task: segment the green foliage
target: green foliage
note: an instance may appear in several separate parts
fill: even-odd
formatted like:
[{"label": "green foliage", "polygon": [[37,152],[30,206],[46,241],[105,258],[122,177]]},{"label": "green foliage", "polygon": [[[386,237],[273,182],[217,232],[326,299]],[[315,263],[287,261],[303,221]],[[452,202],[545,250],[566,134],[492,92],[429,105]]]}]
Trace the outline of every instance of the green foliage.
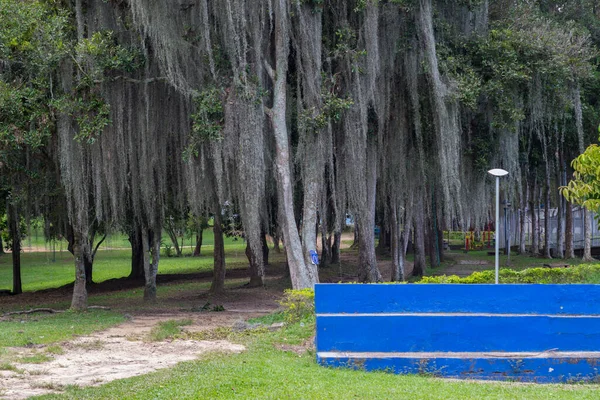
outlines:
[{"label": "green foliage", "polygon": [[279,302],[282,307],[284,307],[284,318],[286,322],[291,323],[314,318],[315,309],[314,302],[314,289],[306,289],[296,290],[286,289],[284,293],[283,299]]},{"label": "green foliage", "polygon": [[78,141],[93,144],[103,132],[104,128],[110,124],[110,107],[100,94],[90,90],[82,90],[80,96],[72,97],[68,94],[61,97],[52,102],[53,107],[58,111],[70,115],[77,122],[78,130],[74,138]]},{"label": "green foliage", "polygon": [[[600,265],[589,264],[585,265],[572,266],[567,268],[531,268],[520,271],[508,269],[500,269],[499,274],[499,281],[502,283],[526,283],[549,284],[600,283]],[[447,276],[432,276],[424,277],[416,283],[420,284],[433,283],[462,284],[487,284],[494,283],[495,279],[495,271],[491,270],[475,272],[467,277],[459,277],[455,275]]]},{"label": "green foliage", "polygon": [[93,33],[91,37],[85,38],[77,43],[75,49],[76,59],[81,60],[80,66],[83,68],[81,64],[85,64],[85,71],[88,79],[103,79],[107,73],[113,71],[132,72],[143,66],[144,62],[143,56],[139,50],[132,48],[126,48],[116,42],[112,31],[99,31]]},{"label": "green foliage", "polygon": [[184,158],[188,159],[193,156],[197,157],[200,146],[204,143],[212,141],[219,141],[223,139],[222,133],[224,122],[223,91],[215,87],[211,87],[196,94],[193,99],[196,111],[192,116],[192,130],[189,142],[184,154]]},{"label": "green foliage", "polygon": [[567,185],[560,188],[561,193],[565,197],[567,201],[581,205],[590,210],[596,212],[600,209],[600,147],[596,144],[592,144],[580,155],[572,161],[571,165],[574,170],[573,178]]},{"label": "green foliage", "polygon": [[[4,246],[6,250],[10,250],[12,247],[12,238],[9,233],[7,214],[0,214],[0,233],[2,240]],[[26,237],[27,227],[25,219],[21,217],[19,225],[19,232],[22,241]]]},{"label": "green foliage", "polygon": [[224,120],[224,111],[222,98],[223,94],[222,90],[215,88],[210,88],[202,91],[194,98],[194,102],[197,112],[192,115],[193,125],[193,132],[203,140],[221,140]]},{"label": "green foliage", "polygon": [[343,115],[344,111],[348,110],[354,103],[350,97],[344,98],[340,97],[335,93],[336,81],[335,75],[329,80],[325,80],[322,89],[321,97],[323,102],[321,110],[317,110],[313,107],[304,110],[299,119],[299,123],[307,132],[315,132],[326,127],[329,122],[339,122]]}]

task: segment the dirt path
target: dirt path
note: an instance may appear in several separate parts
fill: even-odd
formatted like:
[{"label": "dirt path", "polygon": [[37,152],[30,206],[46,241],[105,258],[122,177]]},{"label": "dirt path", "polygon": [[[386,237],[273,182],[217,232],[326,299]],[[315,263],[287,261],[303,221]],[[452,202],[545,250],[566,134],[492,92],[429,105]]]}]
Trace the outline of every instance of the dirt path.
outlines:
[{"label": "dirt path", "polygon": [[175,299],[178,303],[193,305],[208,301],[225,307],[223,312],[204,312],[153,310],[140,311],[130,316],[127,322],[109,329],[59,344],[63,354],[48,354],[46,345],[32,348],[10,348],[9,352],[12,359],[43,354],[50,356],[51,360],[38,364],[10,362],[15,370],[0,371],[0,399],[22,399],[36,395],[59,392],[67,385],[90,386],[103,384],[115,380],[146,374],[156,370],[171,367],[179,362],[192,360],[208,352],[240,352],[245,350],[244,346],[221,340],[214,341],[194,340],[167,340],[159,342],[148,342],[148,335],[152,328],[162,321],[188,319],[193,322],[183,329],[194,332],[222,327],[230,327],[242,320],[267,314],[276,311],[281,292],[259,288],[251,289],[240,288],[230,290],[219,296],[211,296],[207,294],[183,294]]}]

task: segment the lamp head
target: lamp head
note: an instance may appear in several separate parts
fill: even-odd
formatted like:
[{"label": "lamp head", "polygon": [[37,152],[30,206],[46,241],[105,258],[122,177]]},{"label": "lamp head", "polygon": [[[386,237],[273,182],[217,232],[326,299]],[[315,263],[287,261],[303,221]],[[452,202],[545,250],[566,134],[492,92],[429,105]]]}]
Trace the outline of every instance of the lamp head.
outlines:
[{"label": "lamp head", "polygon": [[500,177],[508,175],[508,171],[501,169],[492,169],[487,172],[490,174],[497,177]]}]

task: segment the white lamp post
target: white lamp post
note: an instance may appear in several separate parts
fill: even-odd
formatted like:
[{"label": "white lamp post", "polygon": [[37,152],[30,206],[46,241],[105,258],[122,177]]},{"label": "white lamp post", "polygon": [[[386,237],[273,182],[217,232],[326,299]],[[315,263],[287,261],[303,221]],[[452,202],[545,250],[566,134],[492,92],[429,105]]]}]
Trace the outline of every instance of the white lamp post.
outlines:
[{"label": "white lamp post", "polygon": [[498,232],[499,210],[499,179],[500,177],[508,175],[508,171],[501,169],[492,169],[487,172],[496,177],[496,207],[495,230],[495,284],[499,284],[499,241]]}]

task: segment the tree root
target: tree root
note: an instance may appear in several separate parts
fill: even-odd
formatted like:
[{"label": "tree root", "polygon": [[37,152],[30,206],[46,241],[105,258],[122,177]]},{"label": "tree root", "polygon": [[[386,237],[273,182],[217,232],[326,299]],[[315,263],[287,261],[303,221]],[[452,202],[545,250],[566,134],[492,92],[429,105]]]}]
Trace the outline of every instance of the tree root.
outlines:
[{"label": "tree root", "polygon": [[5,313],[2,316],[4,317],[14,315],[33,314],[31,313],[44,312],[53,314],[56,313],[61,313],[65,311],[63,310],[57,310],[49,308],[35,308],[37,309],[33,309],[22,311],[17,311]]},{"label": "tree root", "polygon": [[[50,308],[36,308],[34,309],[26,310],[9,312],[2,314],[2,317],[6,317],[14,315],[20,315],[31,314],[35,313],[42,312],[53,314],[58,313],[64,313],[66,310],[58,310]],[[110,310],[110,307],[102,306],[88,306],[87,309],[91,309]]]}]

